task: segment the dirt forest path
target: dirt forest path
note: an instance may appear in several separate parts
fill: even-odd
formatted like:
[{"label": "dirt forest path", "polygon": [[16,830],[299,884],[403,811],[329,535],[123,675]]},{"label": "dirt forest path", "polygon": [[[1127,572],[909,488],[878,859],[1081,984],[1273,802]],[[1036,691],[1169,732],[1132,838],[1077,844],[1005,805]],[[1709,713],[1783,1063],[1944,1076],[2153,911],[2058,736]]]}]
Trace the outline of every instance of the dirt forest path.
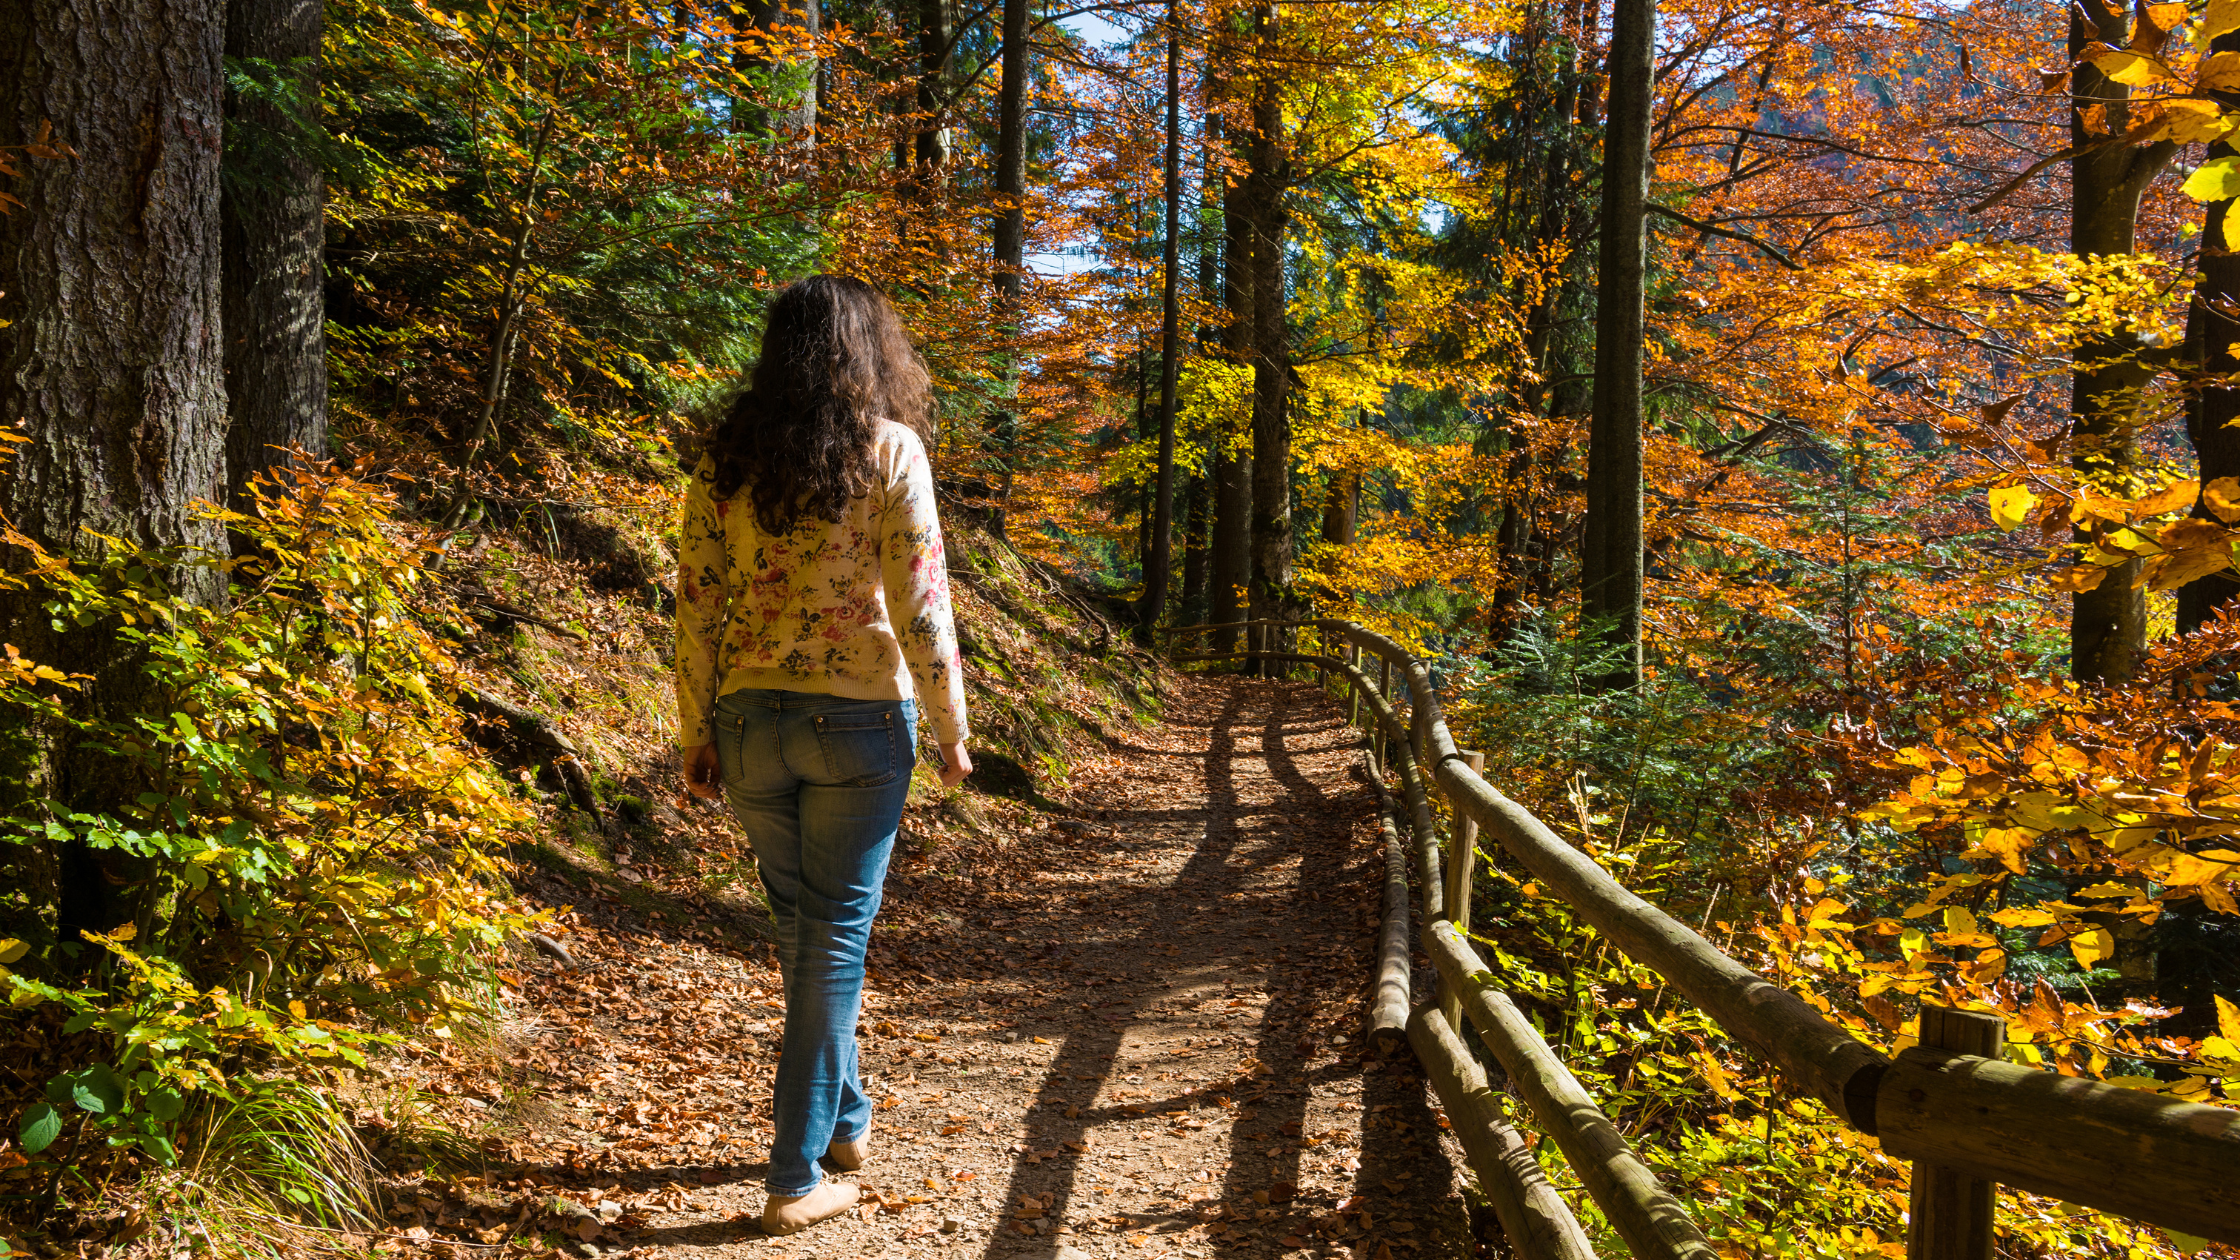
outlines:
[{"label": "dirt forest path", "polygon": [[[1077,766],[1065,810],[1036,816],[1047,831],[982,850],[960,870],[942,847],[898,857],[874,943],[861,1061],[878,1106],[857,1214],[784,1239],[759,1231],[768,1085],[780,1015],[768,962],[616,919],[566,936],[580,970],[539,965],[518,976],[529,1015],[512,1054],[538,1084],[512,1170],[481,1188],[502,1199],[528,1188],[583,1204],[574,1255],[1021,1258],[1271,1256],[1402,1260],[1475,1254],[1454,1145],[1405,1052],[1384,1060],[1362,1044],[1382,855],[1356,737],[1327,698],[1303,683],[1190,678],[1170,700],[1166,722],[1111,741],[1105,755]],[[472,1206],[437,1206],[429,1223],[473,1222]]]}]

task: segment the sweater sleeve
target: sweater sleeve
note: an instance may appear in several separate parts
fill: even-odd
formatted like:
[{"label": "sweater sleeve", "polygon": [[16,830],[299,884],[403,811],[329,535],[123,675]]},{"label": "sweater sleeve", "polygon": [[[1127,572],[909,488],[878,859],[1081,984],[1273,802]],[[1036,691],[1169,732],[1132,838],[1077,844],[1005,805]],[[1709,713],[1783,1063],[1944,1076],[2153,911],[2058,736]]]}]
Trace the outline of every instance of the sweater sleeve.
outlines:
[{"label": "sweater sleeve", "polygon": [[729,567],[722,515],[703,467],[690,478],[678,545],[676,684],[679,747],[688,748],[713,743],[712,714],[722,670],[719,648],[730,608]]},{"label": "sweater sleeve", "polygon": [[937,512],[929,461],[916,437],[904,430],[896,443],[901,475],[891,486],[882,542],[882,577],[888,612],[912,678],[920,708],[931,718],[939,742],[962,742],[968,733],[963,677],[954,628],[943,539]]}]

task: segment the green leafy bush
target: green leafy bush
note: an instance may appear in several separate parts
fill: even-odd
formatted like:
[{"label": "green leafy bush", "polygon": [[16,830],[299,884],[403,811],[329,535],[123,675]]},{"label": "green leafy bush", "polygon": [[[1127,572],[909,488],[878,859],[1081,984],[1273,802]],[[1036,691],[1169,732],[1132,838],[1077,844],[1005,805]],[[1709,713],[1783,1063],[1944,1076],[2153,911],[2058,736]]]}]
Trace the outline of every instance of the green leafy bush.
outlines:
[{"label": "green leafy bush", "polygon": [[[1,674],[0,859],[33,876],[0,909],[0,982],[14,1019],[56,1022],[64,1069],[22,1113],[16,1130],[24,1154],[83,1161],[95,1140],[171,1165],[183,1115],[238,1113],[255,1070],[361,1064],[367,1044],[409,1024],[441,1034],[477,1004],[483,958],[527,922],[509,903],[496,855],[524,815],[464,745],[452,655],[426,627],[456,622],[431,569],[440,551],[394,519],[391,491],[357,472],[300,469],[261,490],[254,513],[212,512],[236,538],[237,560],[156,552],[105,539],[97,562],[63,559],[11,530],[5,538],[32,562],[9,582],[44,609],[56,634],[103,636],[117,662],[99,679],[32,662],[11,646]],[[109,922],[68,941],[56,928],[72,857],[108,880]],[[200,564],[228,569],[230,599],[208,606],[177,595],[180,571]],[[65,792],[55,766],[99,765],[96,789]]]}]

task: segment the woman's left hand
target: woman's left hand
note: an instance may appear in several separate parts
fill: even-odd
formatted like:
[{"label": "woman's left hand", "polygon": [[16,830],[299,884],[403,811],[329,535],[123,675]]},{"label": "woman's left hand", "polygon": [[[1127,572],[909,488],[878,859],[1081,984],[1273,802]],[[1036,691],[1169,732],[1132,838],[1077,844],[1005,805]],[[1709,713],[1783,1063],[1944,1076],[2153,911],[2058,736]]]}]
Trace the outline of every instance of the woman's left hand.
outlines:
[{"label": "woman's left hand", "polygon": [[944,788],[955,789],[973,770],[973,763],[963,743],[959,741],[954,743],[940,743],[939,752],[942,763],[940,778]]},{"label": "woman's left hand", "polygon": [[683,750],[686,789],[693,795],[708,799],[719,797],[721,790],[721,778],[716,746],[712,743]]}]

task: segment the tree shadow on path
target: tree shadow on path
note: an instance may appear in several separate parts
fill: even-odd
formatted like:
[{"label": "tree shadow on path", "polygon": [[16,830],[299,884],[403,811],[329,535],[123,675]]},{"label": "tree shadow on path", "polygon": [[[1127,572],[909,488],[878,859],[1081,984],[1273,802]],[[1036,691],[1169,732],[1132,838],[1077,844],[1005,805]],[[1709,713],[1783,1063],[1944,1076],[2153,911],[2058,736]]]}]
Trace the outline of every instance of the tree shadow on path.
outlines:
[{"label": "tree shadow on path", "polygon": [[[1362,889],[1374,887],[1359,834],[1374,831],[1374,798],[1349,770],[1359,741],[1327,698],[1309,685],[1236,681],[1219,687],[1220,710],[1207,721],[1170,717],[1168,727],[1204,729],[1203,800],[1194,808],[1173,797],[1106,814],[1126,832],[1158,831],[1188,856],[1162,889],[1158,913],[1083,948],[1135,964],[1132,1001],[1092,1017],[1087,1002],[1042,1014],[1069,1023],[1028,1112],[1024,1155],[1012,1164],[1002,1202],[1052,1220],[1161,1235],[1179,1233],[1193,1222],[1179,1198],[1196,1188],[1228,1208],[1217,1241],[1229,1255],[1310,1246],[1308,1210],[1327,1214],[1336,1195],[1302,1188],[1334,1181],[1357,1194],[1407,1190],[1409,1180],[1442,1195],[1451,1177],[1419,1079],[1357,1058],[1370,955],[1361,945]],[[1179,1135],[1196,1122],[1227,1124],[1225,1151],[1201,1153],[1199,1167],[1163,1166],[1121,1174],[1139,1182],[1166,1183],[1170,1211],[1095,1216],[1097,1155],[1152,1116],[1170,1121]],[[1172,1008],[1249,1007],[1265,992],[1254,1023],[1228,1038],[1243,1064],[1233,1076],[1156,1098],[1117,1089],[1144,1081],[1153,1066],[1195,1058],[1192,1045],[1131,1053],[1131,1046],[1171,1032]],[[1052,1253],[1070,1241],[1006,1219],[982,1250],[988,1258]],[[1360,1089],[1356,1129],[1342,1134],[1310,1113]],[[1337,1036],[1347,1036],[1347,1055],[1323,1058]],[[1461,1215],[1453,1213],[1425,1233],[1447,1234]],[[1357,1141],[1359,1154],[1328,1158]]]}]

